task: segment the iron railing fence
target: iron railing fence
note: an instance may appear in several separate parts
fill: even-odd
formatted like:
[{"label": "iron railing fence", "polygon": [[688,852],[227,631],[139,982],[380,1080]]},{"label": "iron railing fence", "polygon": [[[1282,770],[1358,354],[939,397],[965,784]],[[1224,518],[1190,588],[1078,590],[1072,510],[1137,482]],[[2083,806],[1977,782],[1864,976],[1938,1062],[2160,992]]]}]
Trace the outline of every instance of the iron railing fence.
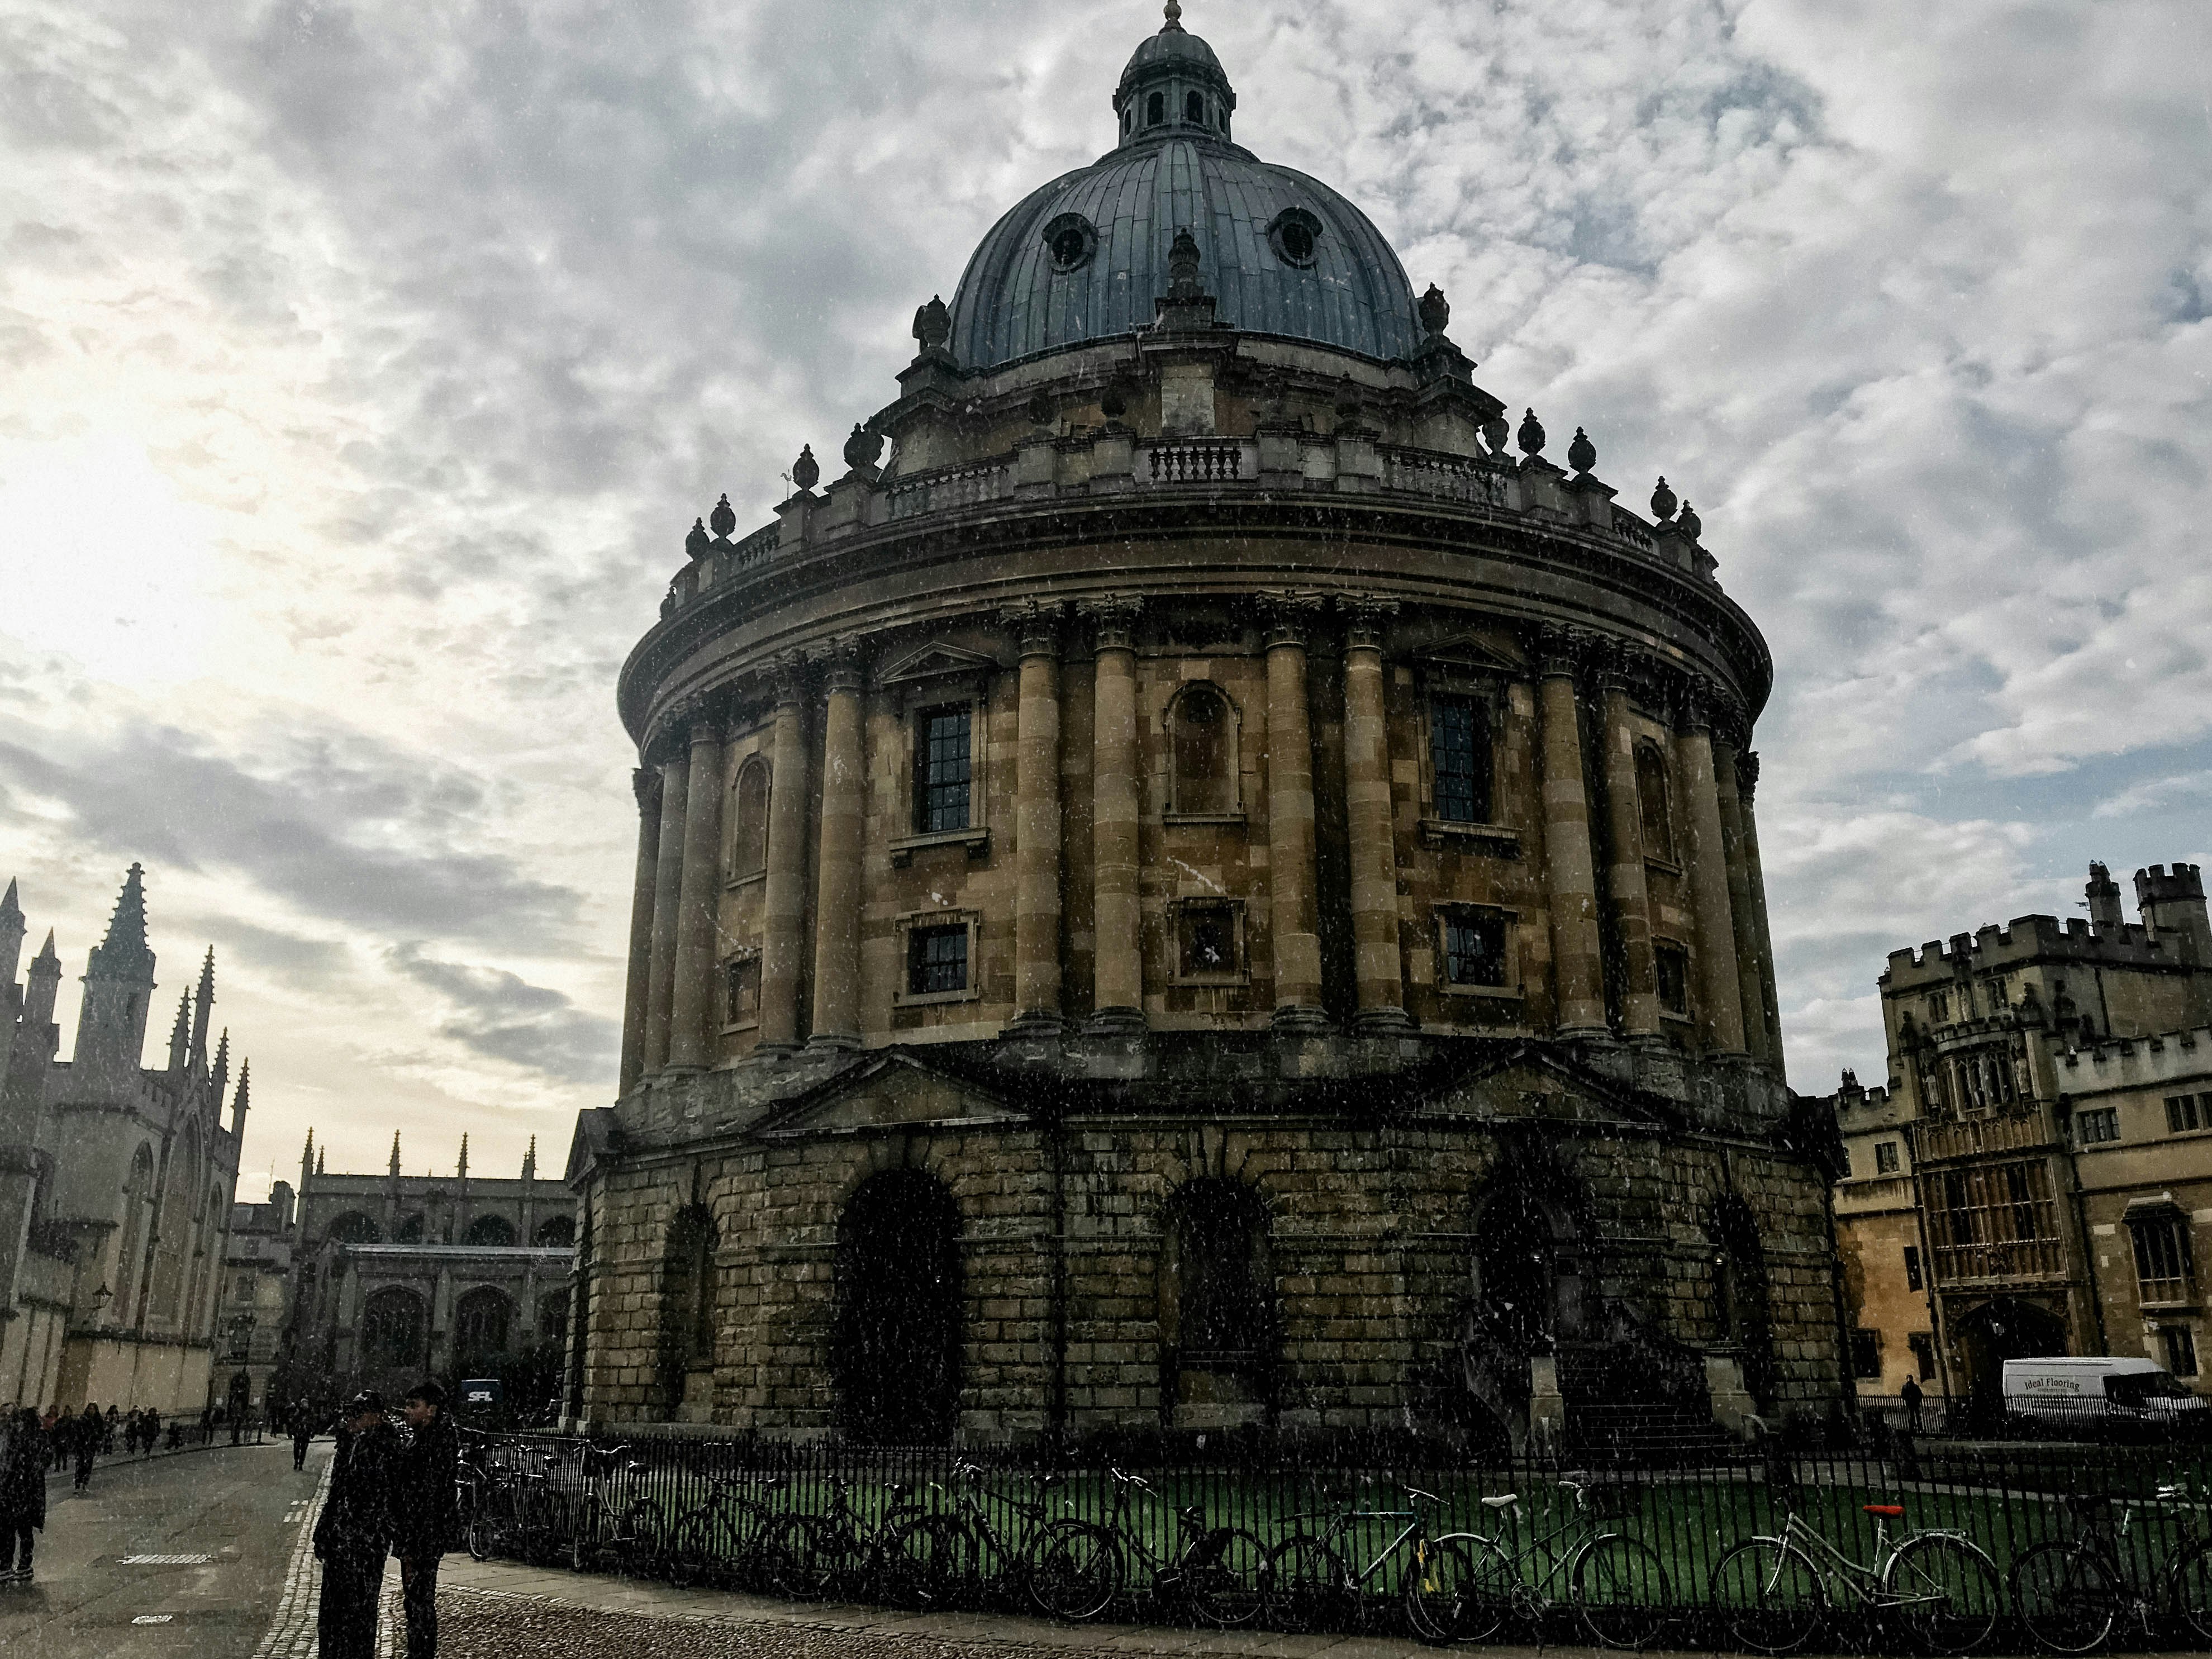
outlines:
[{"label": "iron railing fence", "polygon": [[[1329,1612],[1352,1625],[1405,1617],[1414,1586],[1436,1577],[1437,1554],[1422,1540],[1475,1533],[1498,1543],[1512,1576],[1482,1593],[1512,1601],[1499,1639],[1564,1633],[1579,1620],[1574,1563],[1587,1540],[1619,1533],[1641,1546],[1632,1595],[1664,1630],[1632,1626],[1639,1641],[1724,1637],[1732,1608],[1715,1602],[1714,1567],[1742,1540],[1780,1534],[1792,1512],[1850,1560],[1878,1567],[1878,1538],[1954,1533],[1988,1560],[1988,1585],[1960,1589],[2003,1626],[2016,1613],[2008,1586],[2014,1565],[2039,1544],[2078,1537],[2088,1496],[2123,1519],[2117,1548],[2131,1582],[2151,1587],[2156,1635],[2212,1643],[2212,1455],[2200,1443],[1991,1443],[1893,1437],[1876,1452],[1768,1450],[1739,1457],[1598,1468],[1567,1458],[1468,1456],[1411,1444],[1327,1449],[1214,1436],[1133,1447],[1127,1461],[1024,1449],[799,1443],[638,1428],[620,1437],[538,1434],[471,1437],[467,1460],[476,1550],[793,1594],[951,1605],[1028,1606],[1052,1530],[1083,1522],[1111,1534],[1120,1565],[1106,1617],[1171,1617],[1188,1587],[1184,1553],[1194,1536],[1234,1536],[1231,1556],[1251,1561],[1253,1622],[1310,1626],[1313,1609],[1291,1606],[1282,1564],[1319,1534],[1358,1582]],[[1821,1626],[1830,1638],[1881,1650],[1922,1642],[1838,1575],[1826,1589]],[[2176,1568],[2187,1566],[2194,1589],[2174,1587]],[[1389,1547],[1418,1519],[1420,1535]]]}]

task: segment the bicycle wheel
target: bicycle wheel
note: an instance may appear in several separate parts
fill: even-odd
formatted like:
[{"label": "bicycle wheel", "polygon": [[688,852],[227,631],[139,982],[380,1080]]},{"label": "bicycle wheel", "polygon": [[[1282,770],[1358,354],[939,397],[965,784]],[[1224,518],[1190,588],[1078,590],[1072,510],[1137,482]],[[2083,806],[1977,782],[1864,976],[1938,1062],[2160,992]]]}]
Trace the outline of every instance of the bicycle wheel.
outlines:
[{"label": "bicycle wheel", "polygon": [[522,1528],[523,1554],[535,1565],[554,1565],[568,1553],[574,1536],[574,1525],[567,1501],[557,1493],[542,1492],[526,1505]]},{"label": "bicycle wheel", "polygon": [[495,1552],[499,1530],[492,1511],[492,1505],[480,1498],[472,1508],[468,1519],[465,1534],[466,1548],[473,1559],[482,1562],[490,1559]]},{"label": "bicycle wheel", "polygon": [[2121,1596],[2107,1570],[2092,1552],[2070,1542],[2050,1541],[2030,1549],[2015,1560],[2009,1577],[2013,1604],[2036,1644],[2047,1651],[2069,1655],[2085,1654],[2104,1644],[2116,1620]]},{"label": "bicycle wheel", "polygon": [[2172,1612],[2203,1644],[2212,1645],[2212,1541],[2207,1541],[2183,1554],[2176,1562],[2169,1575],[2169,1597]]},{"label": "bicycle wheel", "polygon": [[1322,1539],[1300,1533],[1280,1541],[1268,1556],[1264,1591],[1267,1611],[1272,1621],[1283,1631],[1299,1633],[1340,1628],[1350,1624],[1356,1605],[1342,1560]]},{"label": "bicycle wheel", "polygon": [[1757,1537],[1735,1546],[1721,1557],[1711,1574],[1710,1591],[1712,1609],[1735,1646],[1768,1654],[1786,1654],[1802,1647],[1818,1627],[1825,1607],[1826,1595],[1817,1567],[1799,1551],[1772,1537]]},{"label": "bicycle wheel", "polygon": [[799,1601],[819,1601],[859,1577],[859,1547],[844,1529],[825,1518],[789,1513],[767,1519],[752,1542],[751,1575],[772,1591]]},{"label": "bicycle wheel", "polygon": [[1084,1622],[1101,1616],[1121,1589],[1124,1570],[1116,1542],[1104,1528],[1086,1522],[1070,1520],[1056,1522],[1042,1535],[1029,1579],[1031,1601],[1049,1616],[1070,1622]]},{"label": "bicycle wheel", "polygon": [[1943,1535],[1922,1535],[1907,1540],[1892,1558],[1882,1580],[1884,1599],[1902,1626],[1927,1652],[1956,1656],[1973,1650],[1989,1639],[2002,1608],[2002,1589],[1996,1571],[1987,1557],[1962,1540]]},{"label": "bicycle wheel", "polygon": [[1493,1540],[1476,1534],[1455,1534],[1426,1541],[1417,1559],[1417,1569],[1408,1578],[1406,1594],[1407,1620],[1418,1638],[1432,1645],[1482,1642],[1495,1635],[1512,1607],[1517,1576],[1512,1559]]},{"label": "bicycle wheel", "polygon": [[904,1608],[929,1609],[943,1606],[951,1598],[961,1575],[962,1538],[959,1528],[944,1517],[916,1512],[890,1524],[878,1540],[874,1566],[877,1595],[888,1605]]},{"label": "bicycle wheel", "polygon": [[1201,1621],[1221,1627],[1242,1626],[1256,1621],[1265,1604],[1267,1547],[1249,1530],[1224,1528],[1208,1534],[1192,1551],[1183,1565],[1183,1592],[1193,1614]]},{"label": "bicycle wheel", "polygon": [[1672,1604],[1671,1589],[1662,1561],[1647,1546],[1622,1534],[1608,1534],[1593,1540],[1575,1561],[1570,1591],[1580,1618],[1595,1641],[1604,1646],[1639,1650],[1654,1643],[1665,1626]]}]

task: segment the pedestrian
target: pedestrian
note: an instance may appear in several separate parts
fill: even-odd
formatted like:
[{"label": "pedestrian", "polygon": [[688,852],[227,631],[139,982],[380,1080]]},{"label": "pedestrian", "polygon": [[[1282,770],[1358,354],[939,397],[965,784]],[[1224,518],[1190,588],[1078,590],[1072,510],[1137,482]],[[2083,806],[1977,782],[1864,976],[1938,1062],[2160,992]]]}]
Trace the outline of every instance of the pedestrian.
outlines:
[{"label": "pedestrian", "polygon": [[88,1490],[95,1459],[101,1445],[104,1423],[97,1406],[88,1401],[82,1413],[75,1420],[75,1468],[73,1491],[82,1493]]},{"label": "pedestrian", "polygon": [[1909,1431],[1916,1435],[1922,1433],[1922,1414],[1924,1395],[1917,1379],[1907,1376],[1900,1391],[1900,1400],[1905,1408]]},{"label": "pedestrian", "polygon": [[295,1402],[291,1417],[291,1437],[295,1471],[303,1470],[306,1455],[315,1429],[314,1418],[307,1401],[303,1398]]},{"label": "pedestrian", "polygon": [[446,1395],[438,1382],[427,1379],[410,1391],[402,1405],[406,1432],[395,1486],[392,1510],[394,1553],[399,1555],[407,1629],[407,1659],[435,1659],[437,1637],[436,1579],[441,1556],[453,1543],[459,1527],[457,1490],[459,1454],[457,1433],[445,1409]]},{"label": "pedestrian", "polygon": [[117,1427],[120,1413],[118,1406],[110,1404],[101,1425],[101,1455],[110,1455],[113,1453]]},{"label": "pedestrian", "polygon": [[58,1405],[48,1408],[42,1419],[41,1427],[50,1468],[58,1469],[64,1460],[62,1433],[58,1431],[61,1419],[60,1408]]},{"label": "pedestrian", "polygon": [[381,1396],[364,1390],[349,1401],[341,1423],[345,1431],[328,1494],[313,1536],[314,1553],[323,1565],[318,1626],[319,1659],[374,1659],[379,1593],[391,1539],[393,1474],[398,1449],[396,1432],[386,1425]]},{"label": "pedestrian", "polygon": [[28,1582],[32,1577],[34,1532],[46,1525],[46,1437],[36,1411],[26,1407],[15,1413],[0,1443],[0,1582]]}]

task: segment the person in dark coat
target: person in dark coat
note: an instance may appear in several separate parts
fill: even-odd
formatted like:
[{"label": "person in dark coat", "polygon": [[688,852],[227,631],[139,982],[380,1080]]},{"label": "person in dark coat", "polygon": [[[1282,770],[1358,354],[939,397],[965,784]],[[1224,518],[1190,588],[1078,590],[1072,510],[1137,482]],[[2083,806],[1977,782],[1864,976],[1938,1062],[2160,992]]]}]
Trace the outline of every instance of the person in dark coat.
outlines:
[{"label": "person in dark coat", "polygon": [[453,1541],[459,1527],[457,1490],[459,1453],[457,1433],[446,1411],[445,1393],[435,1381],[426,1381],[410,1391],[403,1407],[406,1430],[392,1504],[393,1552],[400,1557],[407,1629],[407,1659],[435,1659],[437,1634],[435,1594],[440,1559]]},{"label": "person in dark coat", "polygon": [[294,1457],[294,1469],[297,1471],[303,1469],[307,1453],[315,1431],[315,1418],[307,1400],[303,1398],[295,1402],[291,1413],[290,1431]]},{"label": "person in dark coat", "polygon": [[36,1412],[27,1408],[16,1412],[0,1438],[0,1581],[27,1582],[31,1578],[35,1531],[43,1528],[46,1520],[46,1436]]},{"label": "person in dark coat", "polygon": [[399,1448],[394,1431],[386,1422],[382,1399],[365,1390],[349,1401],[341,1424],[343,1431],[329,1492],[313,1534],[313,1550],[323,1568],[319,1610],[319,1659],[374,1659],[378,1599],[391,1538],[392,1487]]},{"label": "person in dark coat", "polygon": [[105,1423],[96,1405],[88,1401],[82,1413],[75,1421],[75,1466],[73,1490],[80,1493],[88,1489],[95,1459],[100,1449],[105,1431]]}]

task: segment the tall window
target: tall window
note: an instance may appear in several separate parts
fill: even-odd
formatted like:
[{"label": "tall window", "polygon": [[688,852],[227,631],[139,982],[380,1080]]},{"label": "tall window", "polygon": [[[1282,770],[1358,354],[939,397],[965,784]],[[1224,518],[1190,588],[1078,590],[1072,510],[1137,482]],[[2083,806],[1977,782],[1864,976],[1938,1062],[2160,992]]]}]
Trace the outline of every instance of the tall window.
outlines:
[{"label": "tall window", "polygon": [[1915,1333],[1908,1336],[1908,1345],[1916,1362],[1919,1379],[1923,1382],[1934,1379],[1936,1371],[1935,1344],[1932,1333]]},{"label": "tall window", "polygon": [[970,708],[961,706],[931,709],[920,715],[915,735],[915,828],[922,835],[969,828],[972,767]]},{"label": "tall window", "polygon": [[1171,717],[1174,772],[1173,811],[1186,814],[1221,814],[1234,811],[1237,803],[1232,716],[1226,697],[1211,685],[1194,683],[1176,699]]},{"label": "tall window", "polygon": [[2193,1333],[2190,1327],[2179,1325],[2162,1328],[2160,1333],[2164,1346],[2166,1370],[2177,1377],[2193,1377],[2197,1375],[2198,1364]]},{"label": "tall window", "polygon": [[2180,1216],[2166,1212],[2130,1221],[2141,1303],[2147,1304],[2178,1304],[2191,1300],[2191,1255],[2186,1220]]},{"label": "tall window", "polygon": [[1443,926],[1445,982],[1451,987],[1506,988],[1510,982],[1507,951],[1507,916],[1501,911],[1481,907],[1454,907],[1444,913]]},{"label": "tall window", "polygon": [[1875,1144],[1875,1171],[1880,1175],[1893,1175],[1899,1172],[1900,1164],[1899,1142],[1886,1140]]},{"label": "tall window", "polygon": [[733,840],[730,871],[733,878],[745,878],[766,869],[769,774],[768,764],[757,757],[748,762],[741,770],[735,788]]},{"label": "tall window", "polygon": [[1186,95],[1185,117],[1187,122],[1193,125],[1203,125],[1205,114],[1204,100],[1200,94],[1194,90]]},{"label": "tall window", "polygon": [[1158,125],[1164,120],[1165,104],[1164,94],[1154,93],[1148,97],[1146,107],[1146,125]]},{"label": "tall window", "polygon": [[1916,1291],[1923,1289],[1923,1277],[1921,1255],[1918,1246],[1903,1246],[1904,1265],[1908,1289]]},{"label": "tall window", "polygon": [[1684,1017],[1689,1013],[1687,954],[1680,945],[1656,944],[1654,950],[1657,998],[1664,1012]]},{"label": "tall window", "polygon": [[454,1310],[454,1351],[463,1370],[472,1370],[483,1361],[502,1355],[507,1351],[512,1327],[513,1305],[503,1291],[484,1285],[461,1296]]},{"label": "tall window", "polygon": [[369,1371],[410,1370],[421,1366],[424,1358],[425,1314],[422,1298],[404,1288],[392,1287],[378,1291],[367,1300],[362,1316],[362,1346],[364,1369]]},{"label": "tall window", "polygon": [[872,1176],[856,1192],[838,1221],[830,1360],[839,1424],[851,1437],[863,1441],[943,1442],[951,1437],[958,1403],[962,1333],[957,1208],[944,1184],[920,1171],[899,1169]]},{"label": "tall window", "polygon": [[909,995],[931,995],[961,992],[968,988],[968,958],[969,929],[964,924],[913,928],[908,934],[908,988]]},{"label": "tall window", "polygon": [[1656,744],[1638,744],[1635,751],[1635,772],[1639,816],[1645,855],[1672,863],[1676,857],[1672,823],[1666,761]]},{"label": "tall window", "polygon": [[2165,1098],[2165,1105],[2169,1133],[2184,1133],[2196,1130],[2200,1127],[2212,1127],[2212,1095],[2181,1095]]},{"label": "tall window", "polygon": [[1439,695],[1431,703],[1431,757],[1437,814],[1441,820],[1457,823],[1488,823],[1491,817],[1492,747],[1487,710],[1472,697]]},{"label": "tall window", "polygon": [[659,1372],[665,1405],[672,1412],[684,1402],[686,1371],[712,1364],[715,1339],[714,1261],[718,1239],[714,1218],[703,1205],[689,1205],[676,1212],[666,1236],[661,1273],[662,1305],[659,1334]]},{"label": "tall window", "polygon": [[1880,1333],[1874,1328],[1858,1328],[1851,1333],[1852,1373],[1856,1379],[1877,1379],[1881,1374],[1880,1354]]},{"label": "tall window", "polygon": [[724,963],[724,1024],[732,1025],[744,1024],[758,1018],[762,966],[762,959],[758,951],[750,951]]},{"label": "tall window", "polygon": [[1182,1370],[1224,1370],[1259,1376],[1272,1361],[1274,1345],[1273,1284],[1266,1247],[1267,1216],[1258,1195],[1232,1182],[1208,1176],[1190,1183],[1171,1202],[1173,1271],[1162,1311],[1172,1329],[1163,1334]]}]

